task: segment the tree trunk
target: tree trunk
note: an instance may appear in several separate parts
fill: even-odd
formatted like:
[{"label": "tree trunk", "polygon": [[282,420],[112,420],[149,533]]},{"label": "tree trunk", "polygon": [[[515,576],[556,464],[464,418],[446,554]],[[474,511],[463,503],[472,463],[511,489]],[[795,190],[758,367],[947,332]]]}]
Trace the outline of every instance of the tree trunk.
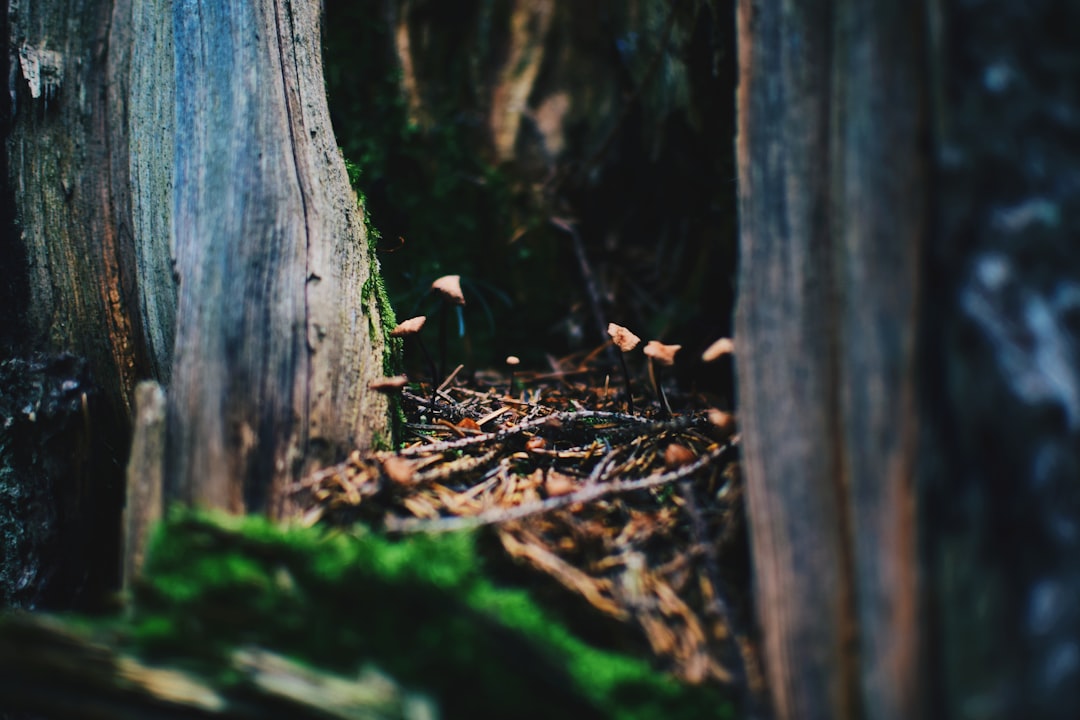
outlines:
[{"label": "tree trunk", "polygon": [[368,247],[361,216],[334,139],[327,111],[320,52],[318,2],[175,3],[176,93],[175,248],[180,287],[175,357],[169,394],[167,495],[192,502],[239,510],[283,511],[283,490],[311,460],[332,460],[347,446],[367,447],[386,424],[387,403],[367,385],[382,374],[383,330],[374,258]]},{"label": "tree trunk", "polygon": [[917,718],[915,671],[917,590],[913,475],[915,430],[914,399],[916,292],[924,226],[925,159],[918,152],[924,109],[921,95],[917,14],[900,2],[865,7],[820,1],[785,8],[747,0],[739,4],[740,65],[738,149],[742,254],[737,330],[740,352],[739,383],[753,549],[768,676],[780,718]]},{"label": "tree trunk", "polygon": [[101,396],[89,394],[93,441],[110,448],[109,457],[91,474],[96,493],[108,496],[100,530],[117,535],[135,381],[149,377],[167,384],[166,499],[244,511],[286,512],[284,489],[312,464],[336,458],[353,446],[368,447],[387,430],[387,401],[366,387],[383,373],[385,304],[362,218],[331,131],[322,77],[318,2],[207,3],[121,0],[7,3],[2,24],[7,79],[1,112],[9,120],[1,167],[15,217],[0,244],[12,276],[5,290],[19,305],[3,329],[14,354],[72,352],[86,359]]},{"label": "tree trunk", "polygon": [[1076,26],[1080,16],[1063,3],[929,4],[774,3],[742,0],[738,7],[740,69],[738,135],[741,259],[738,313],[739,386],[754,564],[768,675],[779,718],[951,718],[1076,717],[1080,711],[1078,631],[1076,551],[1080,365],[1076,349],[1079,256],[1075,248],[1077,103],[1072,92],[1079,53],[1060,28]]}]

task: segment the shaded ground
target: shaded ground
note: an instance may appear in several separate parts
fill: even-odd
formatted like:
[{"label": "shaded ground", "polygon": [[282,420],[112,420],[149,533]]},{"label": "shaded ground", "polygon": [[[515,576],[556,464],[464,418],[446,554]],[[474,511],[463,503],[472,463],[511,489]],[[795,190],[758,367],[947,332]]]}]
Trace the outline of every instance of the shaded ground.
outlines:
[{"label": "shaded ground", "polygon": [[665,413],[646,382],[635,383],[635,414],[627,413],[622,381],[603,372],[596,362],[599,351],[553,360],[545,372],[479,373],[468,383],[453,375],[435,390],[427,383],[411,383],[401,393],[406,418],[402,450],[353,455],[346,462],[310,476],[296,490],[306,508],[305,522],[345,524],[363,520],[392,533],[434,533],[483,526],[503,555],[516,561],[506,574],[542,590],[551,606],[563,607],[574,629],[611,644],[643,643],[664,667],[685,681],[762,689],[748,630],[748,566],[743,515],[743,492],[737,460],[738,440],[732,415],[710,407],[706,396],[683,393],[670,397],[673,414]]}]

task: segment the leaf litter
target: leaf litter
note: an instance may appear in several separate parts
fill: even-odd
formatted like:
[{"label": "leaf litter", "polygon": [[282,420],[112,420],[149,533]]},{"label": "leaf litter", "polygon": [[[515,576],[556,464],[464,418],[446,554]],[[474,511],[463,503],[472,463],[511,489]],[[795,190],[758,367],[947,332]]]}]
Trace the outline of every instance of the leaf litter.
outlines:
[{"label": "leaf litter", "polygon": [[457,367],[438,387],[414,382],[399,390],[406,418],[399,451],[353,452],[344,462],[315,471],[294,488],[307,522],[343,525],[363,521],[390,534],[437,533],[481,527],[494,534],[506,555],[584,601],[593,612],[638,634],[660,666],[688,684],[722,684],[742,693],[759,694],[763,683],[750,627],[742,483],[738,460],[739,439],[732,414],[712,408],[693,395],[671,396],[673,406],[685,409],[668,414],[659,401],[628,403],[624,390],[593,363],[599,351],[551,361],[552,372],[478,372],[466,382]]}]

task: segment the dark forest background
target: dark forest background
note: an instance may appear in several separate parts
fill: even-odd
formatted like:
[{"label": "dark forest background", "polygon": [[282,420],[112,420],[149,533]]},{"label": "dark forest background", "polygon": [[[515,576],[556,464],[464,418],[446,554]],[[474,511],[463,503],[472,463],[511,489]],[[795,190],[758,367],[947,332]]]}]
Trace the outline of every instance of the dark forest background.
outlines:
[{"label": "dark forest background", "polygon": [[[509,353],[544,369],[544,354],[559,356],[606,342],[599,318],[624,324],[643,336],[685,345],[688,358],[721,335],[729,335],[735,287],[734,48],[731,8],[708,2],[660,2],[543,3],[524,31],[515,35],[510,4],[330,0],[326,3],[325,60],[330,105],[336,133],[374,226],[381,235],[379,261],[398,318],[431,312],[427,291],[433,279],[447,273],[460,274],[468,302],[461,317],[459,359],[470,368],[498,366]],[[511,145],[500,147],[491,109],[500,92],[521,92],[527,82],[527,103]],[[534,80],[521,80],[507,63],[537,61]],[[408,36],[412,74],[403,71],[402,34]],[[577,231],[590,279],[566,223]],[[717,387],[716,370],[693,379]],[[683,363],[684,380],[701,368]]]}]

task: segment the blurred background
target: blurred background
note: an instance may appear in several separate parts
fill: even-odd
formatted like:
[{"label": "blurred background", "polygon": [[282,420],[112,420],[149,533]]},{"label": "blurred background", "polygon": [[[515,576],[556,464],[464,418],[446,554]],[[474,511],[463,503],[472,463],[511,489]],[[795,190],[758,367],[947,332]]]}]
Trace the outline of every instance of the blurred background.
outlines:
[{"label": "blurred background", "polygon": [[452,322],[451,360],[471,368],[499,367],[508,353],[522,357],[524,367],[547,367],[546,357],[594,349],[606,340],[606,322],[623,323],[645,339],[684,344],[680,381],[729,393],[730,368],[703,370],[692,358],[717,337],[730,334],[735,277],[734,46],[732,13],[711,0],[608,0],[586,3],[561,0],[439,2],[435,0],[327,0],[325,4],[325,58],[330,106],[337,137],[376,231],[382,272],[398,319],[436,312],[428,288],[442,274],[460,274],[467,304]]}]

